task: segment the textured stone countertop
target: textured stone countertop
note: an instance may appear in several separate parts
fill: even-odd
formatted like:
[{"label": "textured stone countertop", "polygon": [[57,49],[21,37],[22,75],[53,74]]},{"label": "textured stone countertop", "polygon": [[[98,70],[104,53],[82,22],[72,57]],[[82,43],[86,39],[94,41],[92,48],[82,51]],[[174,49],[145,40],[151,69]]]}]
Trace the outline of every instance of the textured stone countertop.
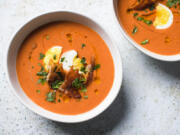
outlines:
[{"label": "textured stone countertop", "polygon": [[[0,15],[1,19],[0,24],[0,98],[0,135],[73,135],[100,135],[104,134],[111,135],[180,135],[180,77],[180,62],[172,63],[168,63],[155,60],[148,57],[143,54],[126,41],[119,31],[117,23],[113,14],[112,0],[0,0]],[[4,66],[7,48],[11,37],[16,30],[26,22],[32,18],[40,14],[51,11],[57,11],[59,10],[69,10],[79,12],[90,17],[99,22],[102,26],[106,28],[112,36],[121,53],[123,62],[123,71],[124,75],[122,88],[118,97],[112,105],[101,115],[90,121],[78,124],[66,124],[54,122],[46,119],[36,114],[29,110],[12,94],[6,79],[6,74],[4,70]]]}]

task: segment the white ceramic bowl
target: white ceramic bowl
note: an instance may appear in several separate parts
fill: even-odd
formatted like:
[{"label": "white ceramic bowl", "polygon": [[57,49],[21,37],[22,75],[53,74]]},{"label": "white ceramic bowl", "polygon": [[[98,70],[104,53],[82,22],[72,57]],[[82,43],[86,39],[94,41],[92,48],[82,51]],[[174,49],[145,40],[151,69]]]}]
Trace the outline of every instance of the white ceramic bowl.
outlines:
[{"label": "white ceramic bowl", "polygon": [[[91,19],[82,15],[75,13],[64,11],[60,11],[58,12],[53,12],[44,14],[37,17],[33,19],[28,22],[17,31],[13,37],[7,52],[7,64],[6,62],[7,69],[8,79],[13,91],[23,104],[29,108],[29,109],[42,116],[55,121],[69,123],[73,123],[85,121],[90,119],[98,115],[103,112],[106,108],[108,108],[115,99],[118,94],[119,93],[122,81],[122,67],[121,58],[118,50],[117,47],[113,44],[112,40],[106,31],[99,25]],[[56,21],[60,21],[62,20],[71,21],[80,23],[89,27],[94,30],[101,36],[108,46],[113,58],[115,70],[115,76],[113,84],[111,89],[109,93],[105,99],[96,107],[88,112],[76,115],[63,115],[51,112],[39,106],[33,102],[31,100],[23,91],[18,81],[16,71],[16,59],[18,51],[23,41],[32,31],[45,24]]]},{"label": "white ceramic bowl", "polygon": [[119,28],[124,37],[133,45],[142,52],[147,55],[155,59],[159,60],[172,62],[175,61],[179,61],[180,59],[180,54],[174,55],[169,55],[171,56],[167,55],[161,55],[150,51],[142,47],[140,46],[142,45],[137,44],[128,34],[123,28],[123,27],[118,16],[117,10],[117,6],[118,0],[113,0],[113,5],[114,11],[116,18],[117,23],[119,24]]}]

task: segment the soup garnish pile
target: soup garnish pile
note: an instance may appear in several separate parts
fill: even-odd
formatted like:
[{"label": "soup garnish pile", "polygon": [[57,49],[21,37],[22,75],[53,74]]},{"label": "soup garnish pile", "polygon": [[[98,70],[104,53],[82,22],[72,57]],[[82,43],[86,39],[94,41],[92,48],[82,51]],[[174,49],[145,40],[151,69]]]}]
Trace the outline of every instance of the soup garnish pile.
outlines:
[{"label": "soup garnish pile", "polygon": [[179,25],[180,27],[180,0],[130,0],[122,1],[124,0],[119,0],[118,3],[118,14],[120,21],[124,28],[131,37],[139,44],[143,47],[153,52],[164,55],[172,55],[180,53],[180,47],[176,44],[180,42],[180,40],[179,36],[180,32]]},{"label": "soup garnish pile", "polygon": [[22,88],[28,97],[37,104],[42,107],[48,110],[53,112],[62,114],[73,115],[83,113],[88,111],[94,108],[103,101],[108,94],[112,86],[114,78],[114,66],[111,54],[106,44],[100,36],[94,31],[84,25],[72,22],[56,22],[41,27],[33,32],[26,38],[21,47],[18,53],[16,64],[18,79]]},{"label": "soup garnish pile", "polygon": [[[43,84],[47,82],[50,88],[50,90],[47,94],[46,100],[50,102],[56,102],[56,92],[59,91],[61,95],[62,95],[66,96],[70,98],[81,99],[82,95],[86,100],[88,97],[87,93],[86,95],[88,85],[93,81],[94,75],[93,77],[94,72],[100,68],[100,64],[96,64],[95,61],[96,61],[94,56],[91,56],[91,59],[89,65],[86,61],[86,57],[79,58],[78,55],[77,51],[73,50],[70,50],[63,53],[62,52],[63,47],[59,46],[56,46],[51,48],[44,54],[40,53],[40,55],[39,59],[43,59],[43,65],[39,65],[42,67],[41,68],[39,72],[37,72],[37,76],[39,76],[38,83],[39,83]],[[84,48],[86,44],[82,44],[82,48]],[[58,102],[62,101],[61,100],[59,96]]]}]

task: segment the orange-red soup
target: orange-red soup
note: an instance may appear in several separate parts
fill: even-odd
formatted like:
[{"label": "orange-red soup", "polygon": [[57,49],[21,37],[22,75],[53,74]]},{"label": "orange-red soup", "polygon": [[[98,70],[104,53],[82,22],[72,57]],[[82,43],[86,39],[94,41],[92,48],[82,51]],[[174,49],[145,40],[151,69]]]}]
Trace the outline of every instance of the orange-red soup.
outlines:
[{"label": "orange-red soup", "polygon": [[[38,29],[28,36],[22,45],[18,53],[16,65],[17,73],[20,84],[22,88],[29,98],[37,104],[45,109],[53,112],[62,114],[73,115],[83,113],[88,111],[94,108],[103,101],[109,92],[112,86],[114,78],[114,67],[112,57],[108,48],[103,40],[96,32],[85,26],[77,23],[69,22],[55,22],[57,23],[52,23],[44,26]],[[50,88],[46,82],[44,85],[37,83],[38,77],[36,74],[40,69],[39,63],[43,64],[43,60],[39,60],[39,53],[45,53],[50,48],[59,45],[63,47],[63,52],[74,49],[78,52],[79,57],[86,57],[87,62],[89,62],[92,55],[95,55],[96,59],[101,66],[99,70],[94,73],[98,75],[93,81],[87,88],[88,99],[84,99],[76,100],[71,98],[65,99],[61,98],[61,102],[52,103],[46,101],[46,95]],[[87,44],[82,50],[82,43]],[[66,35],[71,34],[71,39]],[[60,95],[56,94],[57,98]],[[37,92],[38,89],[41,92]]]},{"label": "orange-red soup", "polygon": [[[146,14],[151,10],[147,9],[142,11],[135,11],[127,12],[128,7],[133,4],[136,0],[119,0],[118,3],[118,14],[119,20],[127,34],[142,47],[148,50],[158,54],[165,55],[172,55],[179,54],[180,52],[180,44],[179,46],[180,40],[180,28],[179,30],[180,24],[180,19],[179,6],[177,3],[177,8],[173,7],[169,9],[172,11],[174,17],[173,18],[173,23],[169,28],[161,30],[156,29],[153,25],[154,24],[148,25],[142,21],[138,21],[137,19],[137,15],[135,18],[133,14],[138,12],[140,14],[139,15]],[[150,20],[153,22],[155,19],[156,13],[145,17],[145,19]],[[137,34],[132,34],[132,32],[135,26],[139,29],[136,33]],[[145,40],[148,39],[149,43],[142,45],[141,46],[141,42]],[[166,6],[166,4],[167,0],[164,0],[164,1],[160,3]],[[155,10],[154,8],[154,12],[156,12]]]}]

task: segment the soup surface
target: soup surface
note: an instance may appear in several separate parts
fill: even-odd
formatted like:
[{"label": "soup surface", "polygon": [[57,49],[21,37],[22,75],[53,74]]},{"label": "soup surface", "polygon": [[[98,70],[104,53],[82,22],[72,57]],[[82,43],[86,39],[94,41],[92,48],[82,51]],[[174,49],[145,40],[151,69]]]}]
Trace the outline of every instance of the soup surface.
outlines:
[{"label": "soup surface", "polygon": [[163,55],[172,55],[179,54],[180,52],[180,28],[179,30],[180,24],[180,6],[179,1],[167,0],[119,0],[118,3],[118,14],[120,22],[125,30],[131,38],[144,48],[155,53]]},{"label": "soup surface", "polygon": [[[42,107],[50,111],[57,113],[69,115],[73,115],[83,113],[88,111],[94,108],[103,101],[109,92],[112,86],[114,78],[114,67],[112,57],[109,50],[107,46],[103,40],[96,32],[85,26],[77,23],[71,22],[56,22],[44,26],[31,33],[26,39],[23,43],[18,53],[16,65],[17,73],[20,84],[22,88],[29,98],[37,104]],[[57,72],[55,71],[60,70]]]}]

